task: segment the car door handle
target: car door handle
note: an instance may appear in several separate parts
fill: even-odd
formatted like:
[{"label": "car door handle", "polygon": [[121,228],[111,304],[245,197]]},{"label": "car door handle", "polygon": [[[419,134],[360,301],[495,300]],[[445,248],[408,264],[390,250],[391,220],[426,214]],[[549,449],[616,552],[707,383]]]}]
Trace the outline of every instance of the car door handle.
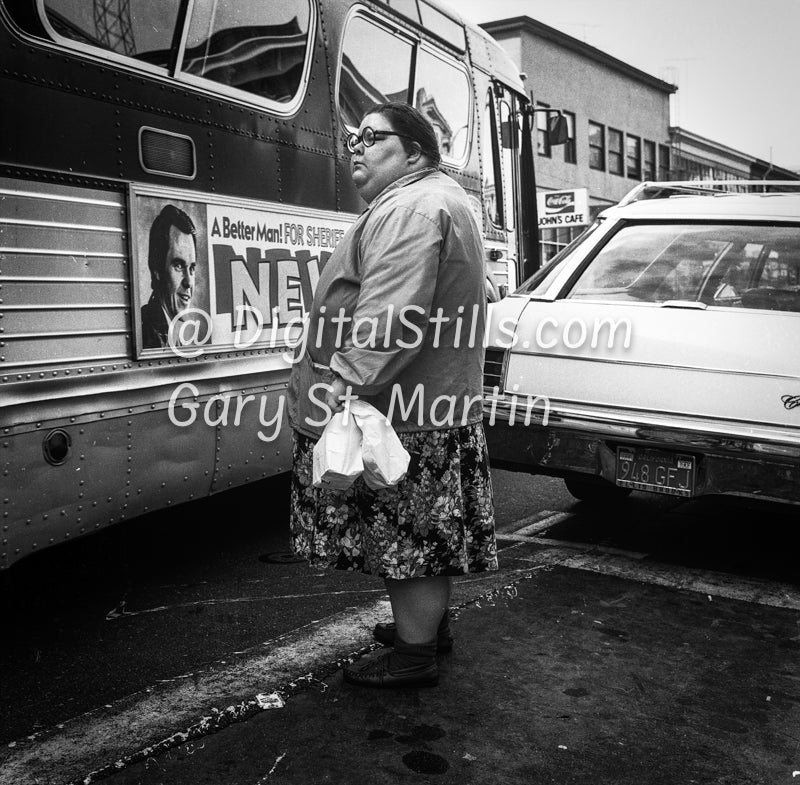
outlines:
[{"label": "car door handle", "polygon": [[661,303],[661,307],[691,309],[703,310],[707,309],[707,304],[698,301],[678,300],[668,300]]}]

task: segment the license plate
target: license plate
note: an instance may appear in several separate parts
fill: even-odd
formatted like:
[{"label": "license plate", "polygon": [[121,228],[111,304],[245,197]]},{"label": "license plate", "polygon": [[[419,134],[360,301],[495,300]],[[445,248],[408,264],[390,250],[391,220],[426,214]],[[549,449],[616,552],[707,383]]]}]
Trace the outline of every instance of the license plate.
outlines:
[{"label": "license plate", "polygon": [[696,460],[695,456],[658,450],[618,447],[616,458],[616,475],[615,480],[617,485],[645,491],[688,497],[693,496],[695,491]]}]

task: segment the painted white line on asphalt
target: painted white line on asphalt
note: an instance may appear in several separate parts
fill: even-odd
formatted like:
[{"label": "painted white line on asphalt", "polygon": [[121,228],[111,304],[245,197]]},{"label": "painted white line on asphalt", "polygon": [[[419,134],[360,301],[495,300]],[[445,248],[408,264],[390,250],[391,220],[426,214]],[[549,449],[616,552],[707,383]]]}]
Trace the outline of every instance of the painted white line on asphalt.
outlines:
[{"label": "painted white line on asphalt", "polygon": [[525,541],[540,545],[566,548],[583,552],[594,553],[599,553],[623,556],[627,558],[639,561],[648,557],[648,553],[626,550],[597,544],[565,541],[547,538],[531,537]]},{"label": "painted white line on asphalt", "polygon": [[[573,513],[559,512],[561,513],[552,512],[546,517],[538,520],[532,523],[512,530],[514,534],[529,537],[542,532],[565,520],[575,517]],[[522,522],[524,525],[524,518]]]},{"label": "painted white line on asphalt", "polygon": [[[541,545],[548,547],[558,547],[581,551],[614,554],[624,556],[631,559],[640,560],[647,558],[649,554],[642,552],[637,552],[596,544],[559,540],[526,535],[516,532],[512,534],[496,534],[498,541],[511,541],[519,543],[527,543]],[[567,517],[572,517],[568,514],[563,514]],[[547,528],[554,524],[550,523]]]},{"label": "painted white line on asphalt", "polygon": [[370,594],[385,594],[385,588],[378,589],[365,589],[280,595],[269,595],[202,600],[175,604],[166,606],[159,606],[132,611],[128,611],[124,600],[106,615],[105,620],[110,621],[147,614],[158,613],[201,606],[215,606],[232,604],[272,602],[278,600],[284,600],[307,599],[314,596],[325,597],[333,597],[347,595],[353,595],[364,596]]},{"label": "painted white line on asphalt", "polygon": [[373,643],[371,632],[375,623],[392,616],[388,600],[382,598],[367,606],[350,608],[253,648],[246,653],[244,661],[202,674],[191,674],[181,680],[158,685],[50,729],[13,743],[0,750],[0,785],[41,782],[56,783],[70,782],[102,770],[111,762],[118,761],[123,765],[126,758],[141,752],[144,748],[175,736],[175,728],[188,728],[211,718],[202,716],[229,710],[232,704],[253,700],[291,682],[300,674],[312,672],[322,664],[336,661],[347,647],[352,646],[354,651]]},{"label": "painted white line on asphalt", "polygon": [[[800,589],[785,584],[706,570],[677,566],[654,562],[640,563],[626,555],[601,551],[595,546],[587,546],[587,552],[576,554],[576,549],[570,543],[570,547],[555,547],[544,549],[528,557],[516,557],[537,566],[559,566],[589,571],[639,582],[701,593],[711,598],[720,597],[774,607],[800,610]],[[549,546],[554,541],[541,541]]]}]

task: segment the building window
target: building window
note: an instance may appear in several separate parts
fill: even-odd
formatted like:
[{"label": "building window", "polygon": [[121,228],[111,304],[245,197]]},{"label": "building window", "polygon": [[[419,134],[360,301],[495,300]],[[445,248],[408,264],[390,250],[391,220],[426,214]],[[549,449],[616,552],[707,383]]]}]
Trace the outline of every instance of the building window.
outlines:
[{"label": "building window", "polygon": [[[549,142],[547,133],[548,129],[549,112],[543,111],[536,111],[535,116],[537,132],[537,151],[540,156],[551,157],[551,147]],[[549,104],[537,102],[536,109],[539,110],[550,109]]]},{"label": "building window", "polygon": [[658,147],[658,178],[662,181],[666,181],[670,179],[671,164],[670,161],[670,148],[666,145],[660,144]]},{"label": "building window", "polygon": [[578,227],[571,227],[549,228],[541,230],[540,235],[540,241],[542,265],[553,258],[557,253],[565,248],[584,231],[586,227],[582,226]]},{"label": "building window", "polygon": [[604,171],[605,167],[606,150],[605,145],[605,129],[603,125],[589,121],[589,166],[593,169]]},{"label": "building window", "polygon": [[629,134],[626,140],[627,162],[627,176],[632,179],[640,180],[642,171],[641,166],[641,138]]},{"label": "building window", "polygon": [[575,131],[576,125],[574,113],[564,111],[563,114],[566,119],[569,137],[564,146],[564,163],[577,164],[576,145],[576,135]]},{"label": "building window", "polygon": [[651,141],[645,140],[643,143],[643,180],[654,180],[656,175],[655,166],[655,143]]},{"label": "building window", "polygon": [[608,171],[613,174],[624,175],[623,142],[623,135],[621,131],[610,128],[608,130]]}]

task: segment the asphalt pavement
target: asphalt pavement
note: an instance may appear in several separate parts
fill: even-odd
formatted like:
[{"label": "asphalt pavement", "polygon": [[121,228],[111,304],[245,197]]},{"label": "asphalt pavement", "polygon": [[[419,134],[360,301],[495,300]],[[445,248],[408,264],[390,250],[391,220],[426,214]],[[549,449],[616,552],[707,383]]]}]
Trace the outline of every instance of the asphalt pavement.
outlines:
[{"label": "asphalt pavement", "polygon": [[560,548],[521,538],[503,551],[507,568],[500,583],[460,582],[451,621],[456,643],[452,653],[441,657],[439,687],[385,691],[355,687],[342,682],[341,663],[359,656],[376,656],[368,632],[375,620],[389,616],[383,596],[311,623],[198,677],[141,694],[12,745],[3,753],[0,782],[31,785],[102,782],[111,785],[211,785],[441,783],[476,784],[533,783],[778,785],[800,778],[800,597],[797,590],[734,580],[704,572],[638,563],[635,556]]}]

